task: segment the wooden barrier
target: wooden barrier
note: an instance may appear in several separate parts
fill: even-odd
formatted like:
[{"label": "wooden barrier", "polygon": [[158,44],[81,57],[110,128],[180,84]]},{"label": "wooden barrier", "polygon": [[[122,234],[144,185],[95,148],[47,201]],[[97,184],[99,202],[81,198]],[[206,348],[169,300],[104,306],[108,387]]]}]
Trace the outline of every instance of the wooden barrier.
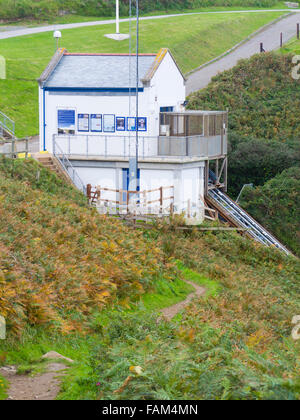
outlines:
[{"label": "wooden barrier", "polygon": [[[132,196],[136,196],[138,198],[134,202],[141,207],[146,207],[154,204],[158,204],[160,213],[162,213],[166,202],[170,202],[169,209],[169,213],[174,214],[174,186],[168,186],[156,188],[156,189],[140,191],[135,191],[120,189],[105,188],[98,186],[93,189],[90,183],[87,186],[87,197],[91,205],[98,203],[104,203],[119,206],[126,206],[129,213],[129,209]],[[117,197],[119,194],[119,200],[115,199],[116,200],[111,199],[103,198],[103,192],[110,192],[114,193]],[[148,199],[149,194],[157,193],[155,192],[159,193],[159,198],[155,199]],[[164,192],[168,190],[172,190],[172,192],[166,196]]]}]

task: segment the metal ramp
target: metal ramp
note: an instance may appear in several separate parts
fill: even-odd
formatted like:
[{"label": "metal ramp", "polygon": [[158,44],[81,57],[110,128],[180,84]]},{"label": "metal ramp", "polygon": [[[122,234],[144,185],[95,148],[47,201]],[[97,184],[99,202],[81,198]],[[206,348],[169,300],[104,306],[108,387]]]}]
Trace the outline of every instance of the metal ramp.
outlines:
[{"label": "metal ramp", "polygon": [[216,209],[222,217],[235,227],[241,227],[247,229],[247,235],[264,245],[276,247],[281,251],[288,255],[292,255],[288,249],[283,245],[271,234],[256,221],[245,211],[223,192],[218,189],[210,189],[206,198],[210,205]]},{"label": "metal ramp", "polygon": [[0,139],[7,139],[14,138],[15,136],[15,122],[12,120],[6,115],[0,111]]}]

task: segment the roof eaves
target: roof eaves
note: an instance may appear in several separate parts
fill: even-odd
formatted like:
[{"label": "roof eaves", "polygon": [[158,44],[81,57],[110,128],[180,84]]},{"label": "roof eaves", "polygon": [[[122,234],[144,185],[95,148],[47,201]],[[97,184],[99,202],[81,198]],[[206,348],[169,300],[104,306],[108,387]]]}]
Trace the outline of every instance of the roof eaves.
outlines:
[{"label": "roof eaves", "polygon": [[[104,57],[114,56],[129,57],[130,55],[131,54],[124,53],[67,53],[67,52],[63,54],[66,56],[106,56]],[[156,57],[156,54],[139,54],[140,57]],[[131,56],[135,57],[137,55],[132,53]]]},{"label": "roof eaves", "polygon": [[66,55],[67,51],[65,48],[59,48],[54,55],[46,68],[42,74],[37,80],[40,86],[42,87],[48,79],[55,69],[60,62],[63,56]]},{"label": "roof eaves", "polygon": [[178,65],[171,52],[168,48],[161,48],[148,72],[142,80],[143,84],[151,81],[159,67],[166,55],[169,53],[174,62],[183,78],[186,82],[186,79]]}]

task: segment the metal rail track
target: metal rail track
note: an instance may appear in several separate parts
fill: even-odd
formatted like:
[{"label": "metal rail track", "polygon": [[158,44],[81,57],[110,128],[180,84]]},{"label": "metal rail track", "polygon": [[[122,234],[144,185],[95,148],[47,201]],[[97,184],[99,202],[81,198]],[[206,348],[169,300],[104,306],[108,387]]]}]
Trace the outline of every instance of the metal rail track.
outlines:
[{"label": "metal rail track", "polygon": [[216,207],[219,212],[223,215],[230,221],[234,222],[235,225],[246,229],[248,235],[258,242],[262,244],[270,247],[271,246],[275,247],[286,254],[291,255],[290,251],[283,245],[269,232],[263,227],[245,211],[235,202],[226,195],[225,193],[218,189],[211,189],[208,193],[208,197],[210,202]]}]

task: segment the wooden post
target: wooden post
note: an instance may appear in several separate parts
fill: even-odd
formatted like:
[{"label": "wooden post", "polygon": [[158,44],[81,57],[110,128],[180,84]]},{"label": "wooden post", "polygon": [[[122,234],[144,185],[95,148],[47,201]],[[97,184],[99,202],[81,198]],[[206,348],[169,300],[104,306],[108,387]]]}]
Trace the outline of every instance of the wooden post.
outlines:
[{"label": "wooden post", "polygon": [[101,197],[101,187],[99,186],[98,185],[96,193],[97,201],[99,201]]},{"label": "wooden post", "polygon": [[300,37],[300,25],[298,22],[297,24],[297,38],[299,41]]},{"label": "wooden post", "polygon": [[173,216],[174,214],[174,203],[172,202],[170,206],[170,216]]},{"label": "wooden post", "polygon": [[92,197],[91,196],[91,192],[92,188],[91,184],[88,184],[87,187],[87,197],[90,201]]},{"label": "wooden post", "polygon": [[189,198],[188,203],[188,218],[191,218],[191,201]]},{"label": "wooden post", "polygon": [[281,31],[280,38],[280,48],[284,47],[283,46],[283,34]]},{"label": "wooden post", "polygon": [[26,137],[25,142],[25,156],[26,160],[28,158],[29,148],[29,141],[28,137]]},{"label": "wooden post", "polygon": [[15,152],[15,140],[13,137],[12,142],[12,151],[11,158],[14,158]]},{"label": "wooden post", "polygon": [[160,213],[162,213],[163,207],[163,187],[160,187]]}]

